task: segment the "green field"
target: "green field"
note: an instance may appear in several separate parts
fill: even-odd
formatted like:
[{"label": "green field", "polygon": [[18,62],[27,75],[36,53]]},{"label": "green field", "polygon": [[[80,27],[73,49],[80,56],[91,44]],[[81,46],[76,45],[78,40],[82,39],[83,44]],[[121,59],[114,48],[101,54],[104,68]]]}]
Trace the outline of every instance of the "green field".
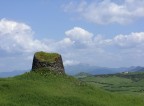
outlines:
[{"label": "green field", "polygon": [[[64,75],[60,75],[55,73],[47,72],[43,72],[43,71],[39,73],[33,72],[29,72],[22,75],[11,78],[1,78],[0,81],[0,106],[143,106],[144,102],[144,94],[142,93],[135,93],[137,92],[131,93],[127,93],[111,92],[103,89],[99,86],[87,84],[72,77]],[[109,81],[115,83],[117,86],[118,84],[124,81],[118,81],[120,80],[115,77],[112,78],[114,79],[109,79]],[[131,80],[127,79],[129,80],[125,81],[131,83]],[[101,78],[97,78],[97,80],[101,81]],[[109,82],[106,82],[103,80],[104,84]],[[90,79],[91,81],[91,78],[87,78]],[[114,81],[113,80],[116,80],[116,82]]]},{"label": "green field", "polygon": [[123,73],[119,74],[114,74],[104,75],[90,76],[82,78],[78,78],[82,81],[86,82],[88,84],[94,85],[94,86],[102,88],[108,91],[115,92],[124,92],[131,93],[135,92],[140,93],[144,93],[144,73],[140,72],[136,73],[121,74]]}]

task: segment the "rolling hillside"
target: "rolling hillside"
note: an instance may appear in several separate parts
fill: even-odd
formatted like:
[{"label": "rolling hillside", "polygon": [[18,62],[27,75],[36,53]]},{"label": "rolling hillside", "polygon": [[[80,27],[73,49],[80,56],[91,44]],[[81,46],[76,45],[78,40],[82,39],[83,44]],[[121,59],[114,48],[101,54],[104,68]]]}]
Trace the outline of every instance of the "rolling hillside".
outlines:
[{"label": "rolling hillside", "polygon": [[89,84],[91,84],[97,87],[99,86],[99,87],[104,89],[108,91],[115,92],[120,92],[135,93],[133,92],[144,94],[144,72],[129,72],[131,73],[126,73],[110,74],[101,75],[89,76],[81,78],[79,75],[79,78],[80,80],[85,82]]},{"label": "rolling hillside", "polygon": [[129,94],[121,93],[114,93],[101,89],[100,87],[87,84],[72,77],[65,75],[61,75],[56,73],[50,72],[46,72],[43,70],[36,73],[37,72],[29,72],[22,75],[11,78],[1,78],[0,81],[0,106],[143,106],[144,102],[144,95],[142,94],[133,93]]}]

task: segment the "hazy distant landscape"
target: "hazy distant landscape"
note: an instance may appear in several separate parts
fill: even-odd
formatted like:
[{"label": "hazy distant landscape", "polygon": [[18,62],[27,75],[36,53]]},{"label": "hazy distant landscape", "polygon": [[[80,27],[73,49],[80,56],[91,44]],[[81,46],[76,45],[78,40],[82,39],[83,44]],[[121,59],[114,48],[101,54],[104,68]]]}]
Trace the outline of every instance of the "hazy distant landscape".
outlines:
[{"label": "hazy distant landscape", "polygon": [[[65,66],[65,70],[68,75],[70,75],[74,76],[82,72],[87,73],[93,75],[108,74],[112,74],[126,72],[144,72],[144,67],[138,66],[125,67],[117,68],[109,68],[105,67],[91,66],[87,64],[80,64],[76,65],[70,66]],[[29,72],[30,69],[26,69],[28,70],[19,70],[7,72],[0,72],[0,77],[10,77],[22,74],[26,72]]]}]

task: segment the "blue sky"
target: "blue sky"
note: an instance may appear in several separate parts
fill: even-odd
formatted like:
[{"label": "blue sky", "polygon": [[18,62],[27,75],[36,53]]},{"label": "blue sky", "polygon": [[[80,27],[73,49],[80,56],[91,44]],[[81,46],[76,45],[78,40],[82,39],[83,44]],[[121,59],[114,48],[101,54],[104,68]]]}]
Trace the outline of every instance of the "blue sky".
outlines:
[{"label": "blue sky", "polygon": [[58,52],[63,55],[64,65],[73,65],[83,63],[97,66],[112,67],[119,67],[138,66],[136,65],[144,66],[143,54],[144,50],[144,0],[78,0],[61,0],[57,1],[53,0],[22,0],[24,1],[16,0],[4,0],[0,2],[0,67],[0,71],[4,71],[21,70],[30,69],[34,52],[39,51],[54,52]]}]

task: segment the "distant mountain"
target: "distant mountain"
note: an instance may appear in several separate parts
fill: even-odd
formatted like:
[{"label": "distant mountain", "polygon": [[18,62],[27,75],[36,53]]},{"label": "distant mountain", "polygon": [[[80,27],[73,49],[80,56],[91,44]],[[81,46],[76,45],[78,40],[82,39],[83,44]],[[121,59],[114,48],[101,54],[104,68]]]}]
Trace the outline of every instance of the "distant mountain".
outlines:
[{"label": "distant mountain", "polygon": [[140,69],[136,72],[144,72],[144,67]]},{"label": "distant mountain", "polygon": [[[117,68],[109,68],[105,67],[91,66],[87,64],[79,64],[77,65],[69,66],[65,66],[65,69],[66,73],[70,75],[85,76],[84,74],[94,75],[105,74],[112,74],[124,72],[144,72],[144,67],[138,66],[125,67]],[[29,71],[30,70],[14,70],[16,71],[6,72],[0,72],[0,76],[1,78],[4,77],[11,77],[22,74]]]},{"label": "distant mountain", "polygon": [[101,67],[97,66],[91,66],[87,64],[77,64],[79,65],[67,66],[65,67],[66,73],[71,75],[75,75],[82,72],[88,73],[93,75],[104,74],[110,74],[119,73],[127,71],[129,72],[133,72],[137,71],[141,69],[142,71],[142,68],[144,72],[144,67],[139,67],[141,66],[136,67],[134,66],[130,67],[126,67],[114,68]]},{"label": "distant mountain", "polygon": [[22,74],[26,72],[28,72],[28,70],[19,70],[21,71],[16,70],[15,71],[7,72],[0,72],[0,78],[9,77],[11,77]]},{"label": "distant mountain", "polygon": [[144,67],[138,66],[136,67],[135,67],[128,71],[131,72],[144,72]]}]

